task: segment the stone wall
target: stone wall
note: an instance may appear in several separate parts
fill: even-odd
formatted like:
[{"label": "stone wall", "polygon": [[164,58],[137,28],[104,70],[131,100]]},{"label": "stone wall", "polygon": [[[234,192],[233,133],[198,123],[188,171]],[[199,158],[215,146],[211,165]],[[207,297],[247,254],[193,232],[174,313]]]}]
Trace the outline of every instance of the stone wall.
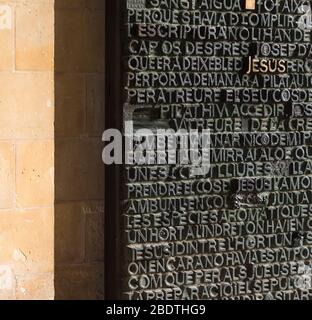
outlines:
[{"label": "stone wall", "polygon": [[101,137],[104,125],[104,0],[0,0],[0,232],[0,299],[103,299],[104,204],[104,166],[101,160]]},{"label": "stone wall", "polygon": [[54,206],[54,61],[54,15],[53,0],[27,0],[1,1],[0,0],[0,299],[53,299],[54,295],[53,277],[54,273],[54,246],[53,242]]}]

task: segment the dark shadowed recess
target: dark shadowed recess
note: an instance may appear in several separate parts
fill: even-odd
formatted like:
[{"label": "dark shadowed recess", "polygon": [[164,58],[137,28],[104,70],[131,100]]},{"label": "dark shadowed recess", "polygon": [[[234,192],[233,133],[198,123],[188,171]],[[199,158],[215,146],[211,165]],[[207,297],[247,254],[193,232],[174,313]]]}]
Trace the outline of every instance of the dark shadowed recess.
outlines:
[{"label": "dark shadowed recess", "polygon": [[104,299],[104,199],[105,193],[104,178],[104,165],[102,159],[102,136],[105,125],[105,0],[77,0],[73,1],[55,0],[55,298],[61,300],[99,300]]}]

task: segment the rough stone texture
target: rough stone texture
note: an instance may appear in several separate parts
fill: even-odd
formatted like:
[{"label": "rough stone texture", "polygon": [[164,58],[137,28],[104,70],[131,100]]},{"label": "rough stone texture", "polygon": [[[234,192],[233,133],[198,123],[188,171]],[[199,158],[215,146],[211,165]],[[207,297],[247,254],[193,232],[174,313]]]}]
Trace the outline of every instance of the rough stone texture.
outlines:
[{"label": "rough stone texture", "polygon": [[0,61],[0,161],[0,299],[54,299],[54,133],[54,27],[54,0],[0,0],[0,46],[1,50]]},{"label": "rough stone texture", "polygon": [[101,160],[101,137],[104,126],[104,0],[0,0],[0,12],[5,14],[0,16],[0,86],[1,90],[0,107],[0,299],[87,299],[102,299],[104,295],[103,239],[104,235],[104,166]]},{"label": "rough stone texture", "polygon": [[82,264],[76,264],[59,266],[57,271],[58,281],[55,282],[55,289],[57,294],[57,298],[64,300],[99,300],[103,299],[104,294],[103,289],[103,281],[99,280],[104,278],[104,267],[103,263],[84,263]]},{"label": "rough stone texture", "polygon": [[55,214],[55,259],[56,263],[55,278],[56,299],[103,299],[104,295],[104,188],[104,165],[101,158],[102,146],[101,138],[104,127],[104,9],[105,0],[55,0],[55,106],[55,199],[56,203]]}]

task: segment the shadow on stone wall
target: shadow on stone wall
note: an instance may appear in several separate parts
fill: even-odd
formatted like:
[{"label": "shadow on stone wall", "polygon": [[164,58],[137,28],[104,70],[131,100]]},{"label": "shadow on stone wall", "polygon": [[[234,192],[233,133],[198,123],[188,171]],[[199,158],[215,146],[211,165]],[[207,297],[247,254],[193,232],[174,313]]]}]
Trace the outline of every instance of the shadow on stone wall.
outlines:
[{"label": "shadow on stone wall", "polygon": [[73,1],[55,0],[55,295],[56,299],[103,299],[104,295],[104,166],[101,157],[103,147],[101,139],[104,128],[104,67],[105,63],[104,54],[104,0],[81,0]]}]

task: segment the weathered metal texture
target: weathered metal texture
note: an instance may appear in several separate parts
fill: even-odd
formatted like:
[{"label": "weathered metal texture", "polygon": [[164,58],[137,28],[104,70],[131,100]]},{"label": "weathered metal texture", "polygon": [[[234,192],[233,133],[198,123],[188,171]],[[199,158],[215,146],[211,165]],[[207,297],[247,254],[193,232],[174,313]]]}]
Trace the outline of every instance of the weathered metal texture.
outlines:
[{"label": "weathered metal texture", "polygon": [[125,165],[122,255],[123,298],[131,299],[311,299],[310,280],[312,249],[311,191],[312,187],[312,140],[311,37],[310,14],[298,1],[184,0],[129,0],[124,3],[123,78],[124,120],[133,121],[134,130],[146,128],[154,133],[158,129],[210,130],[209,170],[200,175],[191,174],[194,163],[174,163],[167,152],[168,140],[162,156],[149,150],[154,162]]}]

